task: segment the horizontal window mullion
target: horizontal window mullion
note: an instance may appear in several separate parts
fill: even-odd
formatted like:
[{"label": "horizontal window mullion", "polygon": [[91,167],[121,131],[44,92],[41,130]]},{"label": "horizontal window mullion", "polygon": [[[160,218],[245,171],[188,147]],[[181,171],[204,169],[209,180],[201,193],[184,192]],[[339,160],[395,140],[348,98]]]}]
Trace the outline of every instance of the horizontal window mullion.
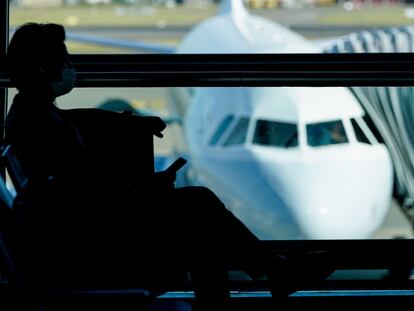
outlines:
[{"label": "horizontal window mullion", "polygon": [[[72,55],[71,60],[77,72],[78,79],[76,87],[153,87],[176,86],[349,86],[414,86],[414,56],[409,53],[381,53],[377,54],[175,54],[171,55],[143,54],[124,55],[120,54]],[[10,81],[5,59],[0,57],[0,87],[14,87]]]}]

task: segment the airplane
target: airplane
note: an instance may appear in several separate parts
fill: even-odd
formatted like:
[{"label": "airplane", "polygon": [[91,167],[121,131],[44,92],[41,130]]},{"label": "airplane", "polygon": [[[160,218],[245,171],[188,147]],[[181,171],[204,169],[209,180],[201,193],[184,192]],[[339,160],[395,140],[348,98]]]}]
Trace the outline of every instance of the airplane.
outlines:
[{"label": "airplane", "polygon": [[[315,239],[370,239],[382,224],[391,204],[394,173],[389,152],[384,144],[378,141],[364,120],[365,111],[348,88],[341,87],[310,88],[306,87],[197,87],[193,88],[173,88],[169,90],[174,101],[174,113],[180,114],[191,167],[189,171],[192,183],[205,185],[214,191],[237,217],[262,240]],[[320,53],[318,46],[300,35],[273,21],[254,15],[247,11],[242,0],[224,0],[220,6],[218,14],[196,25],[185,37],[175,50],[170,47],[73,33],[67,33],[67,39],[84,42],[166,53]],[[165,168],[172,161],[158,161]]]}]

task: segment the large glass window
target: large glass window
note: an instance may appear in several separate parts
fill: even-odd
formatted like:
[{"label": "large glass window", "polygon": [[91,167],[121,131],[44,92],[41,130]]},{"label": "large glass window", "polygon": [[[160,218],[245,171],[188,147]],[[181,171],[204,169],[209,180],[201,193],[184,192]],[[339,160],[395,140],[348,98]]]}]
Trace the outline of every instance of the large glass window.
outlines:
[{"label": "large glass window", "polygon": [[[385,87],[380,89],[368,88],[369,100],[377,114],[374,122],[361,125],[357,116],[346,129],[341,120],[306,124],[306,133],[299,133],[298,124],[278,121],[271,118],[258,120],[254,125],[253,146],[245,143],[249,120],[242,118],[234,125],[234,116],[245,103],[241,101],[223,114],[221,124],[202,140],[197,129],[188,128],[184,130],[178,122],[169,123],[163,139],[155,138],[156,160],[163,158],[166,163],[179,152],[189,157],[201,157],[190,164],[191,170],[179,170],[180,174],[190,172],[184,179],[187,184],[198,183],[198,173],[209,174],[208,185],[222,198],[235,196],[229,208],[259,236],[265,239],[293,239],[349,237],[351,233],[358,237],[378,238],[413,237],[412,224],[402,211],[403,202],[394,199],[402,196],[412,200],[412,169],[414,129],[412,102],[413,88],[399,88],[397,96]],[[333,1],[329,0],[305,1],[246,1],[249,22],[239,23],[236,18],[225,21],[225,14],[198,33],[191,32],[196,26],[219,14],[218,1],[203,0],[191,1],[111,0],[12,0],[10,14],[11,32],[18,26],[27,22],[54,22],[64,25],[67,31],[67,45],[70,53],[222,53],[285,53],[414,52],[414,8],[412,3],[393,1]],[[58,99],[58,105],[63,108],[97,107],[117,110],[129,107],[138,113],[154,113],[168,120],[172,114],[168,106],[170,91],[161,88],[75,89],[71,94]],[[246,149],[242,160],[225,155],[226,149],[209,148],[192,150],[199,141],[230,146],[236,144]],[[358,148],[344,153],[324,146],[339,144],[346,148],[356,147],[346,143],[353,137],[366,145],[356,144]],[[216,107],[215,113],[222,113],[221,107],[230,107],[234,98],[220,96],[225,101]],[[305,222],[299,223],[289,208],[306,213]],[[308,145],[322,148],[297,148],[301,136],[306,137]],[[250,97],[243,94],[240,98],[270,98],[259,94]],[[327,98],[333,106],[341,96]],[[187,144],[184,134],[190,134],[192,145]],[[193,104],[196,97],[191,96],[186,104]],[[336,152],[334,156],[327,156],[326,150]],[[197,88],[191,88],[191,95],[197,95]],[[380,145],[369,136],[373,132]],[[386,182],[386,187],[372,184]],[[390,184],[397,193],[390,194]],[[258,20],[255,16],[265,17],[266,21]],[[394,168],[395,180],[389,174]],[[394,161],[392,166],[387,166],[390,159]],[[254,148],[259,145],[273,148]],[[274,113],[274,109],[268,109],[269,115]],[[299,90],[290,94],[302,94]],[[395,154],[403,156],[394,159]]]},{"label": "large glass window", "polygon": [[[77,88],[68,94],[57,99],[57,105],[62,109],[98,107],[113,110],[131,110],[138,114],[161,116],[168,124],[163,138],[154,137],[155,158],[157,170],[162,170],[180,154],[189,160],[188,164],[177,173],[178,186],[198,185],[201,180],[222,199],[234,199],[226,202],[229,208],[262,239],[300,239],[319,238],[334,239],[339,237],[389,239],[397,236],[412,237],[411,223],[402,211],[401,203],[393,199],[394,181],[399,183],[397,195],[404,197],[407,191],[410,168],[406,163],[410,153],[409,142],[399,143],[404,136],[412,137],[411,130],[413,124],[408,121],[397,126],[384,120],[402,119],[397,114],[399,110],[389,111],[381,117],[372,114],[373,124],[367,124],[362,117],[364,113],[359,102],[349,95],[341,109],[328,110],[335,104],[330,97],[326,98],[322,106],[320,92],[344,98],[343,88],[243,88],[206,89],[195,87],[193,96],[181,106],[187,108],[180,121],[170,101],[179,99],[178,88]],[[336,114],[337,118],[327,122],[294,123],[281,120],[291,117],[292,110],[275,108],[278,100],[281,96],[293,99],[289,105],[297,107],[303,119],[317,117],[324,118],[327,112]],[[379,143],[370,136],[370,126],[377,126],[387,144]],[[290,215],[293,208],[306,214],[305,221],[300,224]],[[230,100],[236,91],[252,101],[248,102]],[[313,148],[299,148],[301,136]],[[246,143],[247,133],[251,133],[251,143]],[[12,88],[9,93],[11,103],[15,92]],[[353,137],[362,142],[368,141],[372,144],[358,144]],[[394,154],[405,154],[404,158],[393,158]],[[260,114],[270,117],[256,119],[255,115]],[[339,146],[342,141],[341,148],[325,148],[322,146]],[[345,132],[344,120],[350,120]],[[214,147],[206,146],[205,141],[213,143]],[[377,113],[387,111],[378,106]],[[358,127],[352,126],[353,119],[358,122]],[[401,105],[405,105],[405,97],[401,97]],[[313,105],[324,109],[308,109]],[[302,103],[302,93],[308,94]],[[381,102],[386,107],[387,96]],[[395,179],[391,174],[395,164]],[[276,209],[274,200],[280,200]],[[340,138],[331,133],[336,130]],[[226,146],[238,146],[235,150]],[[308,216],[311,211],[315,218]],[[369,88],[370,93],[376,88]]]},{"label": "large glass window", "polygon": [[275,121],[261,120],[257,120],[256,126],[253,139],[253,143],[258,145],[280,147],[287,148],[294,147],[298,146],[298,138],[297,125],[292,123],[288,123]]}]

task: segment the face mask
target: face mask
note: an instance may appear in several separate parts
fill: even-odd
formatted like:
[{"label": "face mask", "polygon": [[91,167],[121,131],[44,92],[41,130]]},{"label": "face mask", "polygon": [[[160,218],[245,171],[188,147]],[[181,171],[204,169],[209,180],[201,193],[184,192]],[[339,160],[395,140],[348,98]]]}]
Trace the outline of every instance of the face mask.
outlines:
[{"label": "face mask", "polygon": [[63,69],[62,70],[62,80],[58,82],[53,82],[51,85],[53,92],[56,97],[61,96],[68,93],[73,89],[76,79],[76,73],[74,69],[72,68],[65,68]]}]

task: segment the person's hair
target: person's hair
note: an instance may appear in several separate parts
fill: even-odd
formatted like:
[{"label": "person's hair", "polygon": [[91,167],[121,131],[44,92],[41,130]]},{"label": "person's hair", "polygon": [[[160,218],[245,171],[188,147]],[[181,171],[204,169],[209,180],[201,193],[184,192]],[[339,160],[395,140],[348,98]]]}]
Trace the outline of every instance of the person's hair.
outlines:
[{"label": "person's hair", "polygon": [[8,46],[7,54],[9,70],[12,80],[18,89],[20,89],[32,83],[46,74],[48,76],[42,79],[59,78],[60,73],[59,69],[64,62],[67,56],[66,48],[64,44],[65,36],[65,31],[63,26],[51,23],[44,24],[38,23],[27,23],[17,28]]}]

